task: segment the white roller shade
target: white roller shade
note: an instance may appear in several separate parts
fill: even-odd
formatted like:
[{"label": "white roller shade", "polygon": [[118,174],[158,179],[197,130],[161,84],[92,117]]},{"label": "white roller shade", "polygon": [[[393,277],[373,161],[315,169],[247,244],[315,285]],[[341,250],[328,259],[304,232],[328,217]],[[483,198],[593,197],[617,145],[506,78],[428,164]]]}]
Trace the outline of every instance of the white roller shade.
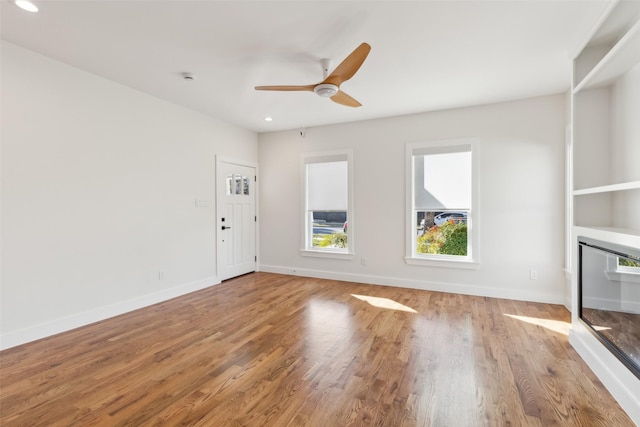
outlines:
[{"label": "white roller shade", "polygon": [[348,211],[348,165],[347,161],[334,161],[336,162],[316,163],[306,163],[307,185],[307,210],[312,211]]},{"label": "white roller shade", "polygon": [[470,151],[456,152],[427,154],[414,157],[414,166],[416,170],[415,203],[417,208],[438,209],[471,209],[472,177],[472,159]]}]

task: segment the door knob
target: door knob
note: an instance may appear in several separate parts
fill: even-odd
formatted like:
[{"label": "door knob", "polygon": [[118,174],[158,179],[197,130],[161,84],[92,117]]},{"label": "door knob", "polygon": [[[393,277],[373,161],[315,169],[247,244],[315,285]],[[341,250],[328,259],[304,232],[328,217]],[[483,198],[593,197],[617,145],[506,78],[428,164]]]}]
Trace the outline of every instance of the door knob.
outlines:
[{"label": "door knob", "polygon": [[231,227],[227,227],[223,225],[221,228],[222,230],[231,229]]}]

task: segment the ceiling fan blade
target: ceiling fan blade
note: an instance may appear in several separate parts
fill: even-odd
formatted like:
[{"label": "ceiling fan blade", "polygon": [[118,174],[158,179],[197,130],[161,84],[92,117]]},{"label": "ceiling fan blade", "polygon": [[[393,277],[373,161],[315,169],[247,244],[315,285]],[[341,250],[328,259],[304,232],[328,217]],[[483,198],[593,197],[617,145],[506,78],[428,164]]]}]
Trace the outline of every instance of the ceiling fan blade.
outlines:
[{"label": "ceiling fan blade", "polygon": [[280,91],[309,91],[313,92],[315,85],[282,85],[280,86],[256,86],[254,90]]},{"label": "ceiling fan blade", "polygon": [[339,64],[336,68],[322,83],[330,83],[338,86],[345,81],[349,80],[359,69],[368,55],[371,49],[370,45],[366,43],[363,43],[355,49],[352,53]]},{"label": "ceiling fan blade", "polygon": [[335,95],[330,98],[333,101],[339,104],[351,107],[360,107],[362,104],[344,92],[342,91],[338,91]]}]

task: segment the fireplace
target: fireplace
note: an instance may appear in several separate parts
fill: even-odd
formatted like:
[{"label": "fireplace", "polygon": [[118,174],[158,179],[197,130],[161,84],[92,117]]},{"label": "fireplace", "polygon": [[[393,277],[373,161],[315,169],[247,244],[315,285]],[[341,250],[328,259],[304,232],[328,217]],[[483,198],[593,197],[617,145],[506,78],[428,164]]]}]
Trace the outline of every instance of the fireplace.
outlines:
[{"label": "fireplace", "polygon": [[589,331],[631,371],[640,380],[640,249],[628,247],[579,236],[578,241],[578,315]]}]

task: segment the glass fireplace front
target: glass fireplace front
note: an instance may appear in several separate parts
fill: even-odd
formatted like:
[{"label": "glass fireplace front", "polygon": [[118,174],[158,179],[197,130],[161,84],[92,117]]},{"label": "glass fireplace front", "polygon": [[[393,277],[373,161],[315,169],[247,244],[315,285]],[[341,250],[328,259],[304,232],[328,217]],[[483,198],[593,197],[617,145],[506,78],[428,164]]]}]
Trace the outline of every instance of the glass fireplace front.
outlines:
[{"label": "glass fireplace front", "polygon": [[579,317],[593,334],[624,364],[640,379],[640,249],[623,246],[584,237],[578,237],[578,273]]}]

